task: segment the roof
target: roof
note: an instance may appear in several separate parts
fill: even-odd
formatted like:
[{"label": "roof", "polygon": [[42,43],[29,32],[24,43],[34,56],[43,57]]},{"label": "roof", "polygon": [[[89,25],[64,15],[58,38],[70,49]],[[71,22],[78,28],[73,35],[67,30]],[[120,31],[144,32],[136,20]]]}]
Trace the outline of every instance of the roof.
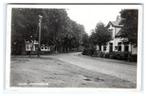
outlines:
[{"label": "roof", "polygon": [[123,25],[119,25],[119,22],[115,21],[109,21],[108,26],[110,26],[110,24],[114,27],[119,27],[119,28],[123,27]]},{"label": "roof", "polygon": [[121,23],[120,22],[122,21],[122,18],[119,16],[118,15],[115,21],[109,21],[108,25],[107,26],[108,28],[111,24],[113,27],[117,27],[120,28],[124,26],[119,24]]}]

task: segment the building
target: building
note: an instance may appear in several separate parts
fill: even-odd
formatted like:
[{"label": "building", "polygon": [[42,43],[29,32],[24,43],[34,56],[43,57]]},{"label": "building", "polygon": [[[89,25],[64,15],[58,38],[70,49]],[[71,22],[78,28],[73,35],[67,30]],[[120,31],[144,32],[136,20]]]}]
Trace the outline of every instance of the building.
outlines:
[{"label": "building", "polygon": [[[38,41],[34,40],[35,41],[25,41],[25,51],[37,51],[38,45],[39,44]],[[41,44],[41,49],[40,47],[41,51],[45,52],[49,52],[50,50],[50,46],[49,45]]]},{"label": "building", "polygon": [[100,51],[108,53],[111,52],[130,52],[132,54],[137,54],[137,46],[131,45],[133,44],[128,43],[128,39],[126,38],[121,38],[117,36],[120,34],[120,31],[123,26],[124,25],[120,25],[121,17],[119,16],[117,16],[116,21],[110,21],[107,25],[106,27],[108,28],[109,32],[111,32],[112,40],[109,41],[109,43],[108,41],[106,45],[102,45],[100,49],[97,45],[97,50],[101,49],[100,50]]}]

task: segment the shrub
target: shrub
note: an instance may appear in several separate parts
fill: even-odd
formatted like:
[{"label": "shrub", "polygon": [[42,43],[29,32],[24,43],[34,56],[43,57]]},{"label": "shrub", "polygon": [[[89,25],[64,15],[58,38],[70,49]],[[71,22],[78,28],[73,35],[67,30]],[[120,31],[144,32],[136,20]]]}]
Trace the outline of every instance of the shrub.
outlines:
[{"label": "shrub", "polygon": [[93,48],[85,48],[82,53],[84,55],[90,55],[90,56],[94,55],[95,49]]},{"label": "shrub", "polygon": [[110,56],[110,54],[109,53],[105,53],[104,58],[109,58]]},{"label": "shrub", "polygon": [[124,60],[128,60],[129,56],[130,58],[130,53],[128,52],[113,52],[109,53],[109,58],[113,59]]},{"label": "shrub", "polygon": [[121,60],[125,60],[133,62],[136,62],[137,60],[137,55],[132,55],[128,52],[113,52],[107,53],[95,50],[94,48],[87,48],[83,50],[82,54],[85,55],[93,56],[98,57],[107,58]]},{"label": "shrub", "polygon": [[134,55],[130,55],[128,58],[129,61],[132,62],[137,62],[137,54],[132,54]]}]

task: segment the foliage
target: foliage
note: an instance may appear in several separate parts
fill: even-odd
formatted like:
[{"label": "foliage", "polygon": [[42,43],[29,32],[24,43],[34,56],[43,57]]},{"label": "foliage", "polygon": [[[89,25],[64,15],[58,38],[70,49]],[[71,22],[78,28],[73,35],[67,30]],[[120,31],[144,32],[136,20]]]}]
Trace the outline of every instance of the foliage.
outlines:
[{"label": "foliage", "polygon": [[125,52],[110,52],[109,54],[109,58],[114,59],[123,60],[127,60],[129,58],[130,54],[131,53]]},{"label": "foliage", "polygon": [[133,62],[137,62],[137,55],[134,55],[128,52],[108,52],[110,53],[95,50],[94,48],[85,48],[83,52],[81,53],[84,55],[92,56],[96,57],[107,58],[113,59],[122,60]]},{"label": "foliage", "polygon": [[[33,39],[38,40],[38,29],[39,31],[38,25],[39,19],[39,15],[41,15],[43,16],[42,20],[41,35],[41,43],[44,44],[48,44],[54,46],[55,46],[55,50],[58,51],[62,52],[65,51],[67,52],[73,48],[77,48],[81,44],[82,36],[85,32],[83,25],[81,25],[77,23],[69,18],[65,9],[39,9],[17,8],[13,8],[12,11],[12,33],[11,39],[13,47],[18,47],[13,44],[19,41],[24,42],[24,40],[29,40]],[[21,45],[19,44],[17,43],[17,45]],[[13,48],[11,49],[15,49],[17,48]],[[24,45],[24,43],[21,44]]]},{"label": "foliage", "polygon": [[111,40],[111,34],[108,30],[104,25],[103,23],[98,23],[95,29],[95,31],[94,29],[90,37],[90,41],[95,45],[100,45],[107,44],[105,43]]},{"label": "foliage", "polygon": [[85,48],[82,53],[84,55],[94,56],[92,55],[94,54],[96,50],[93,48]]},{"label": "foliage", "polygon": [[83,34],[82,39],[82,45],[84,48],[88,48],[89,46],[89,38],[88,34],[84,33],[86,34]]},{"label": "foliage", "polygon": [[122,18],[123,18],[121,22],[119,23],[123,25],[123,28],[121,29],[121,33],[120,37],[127,37],[129,42],[130,42],[137,45],[137,39],[138,33],[137,35],[138,29],[138,10],[136,9],[125,9],[120,12]]},{"label": "foliage", "polygon": [[84,47],[85,48],[82,53],[84,55],[96,56],[99,55],[101,56],[102,54],[101,53],[99,54],[97,53],[96,46],[97,45],[102,46],[100,45],[106,44],[110,39],[111,41],[111,34],[108,30],[104,25],[103,23],[98,23],[94,31],[93,29],[92,32],[90,36],[86,35],[88,34],[83,35],[82,42],[83,40],[83,44],[82,44]]}]

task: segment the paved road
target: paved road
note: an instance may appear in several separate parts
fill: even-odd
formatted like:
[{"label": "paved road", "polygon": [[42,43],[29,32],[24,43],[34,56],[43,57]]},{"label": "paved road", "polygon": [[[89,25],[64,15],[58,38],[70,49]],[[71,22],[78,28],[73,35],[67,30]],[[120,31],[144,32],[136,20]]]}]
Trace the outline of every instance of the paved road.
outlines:
[{"label": "paved road", "polygon": [[94,57],[84,56],[79,53],[69,53],[65,54],[60,54],[52,56],[52,57],[68,63],[71,64],[87,69],[93,71],[98,72],[100,73],[109,75],[118,77],[118,78],[129,81],[136,84],[136,79],[137,75],[136,77],[137,68],[135,63],[122,61],[109,59],[99,58]]}]

